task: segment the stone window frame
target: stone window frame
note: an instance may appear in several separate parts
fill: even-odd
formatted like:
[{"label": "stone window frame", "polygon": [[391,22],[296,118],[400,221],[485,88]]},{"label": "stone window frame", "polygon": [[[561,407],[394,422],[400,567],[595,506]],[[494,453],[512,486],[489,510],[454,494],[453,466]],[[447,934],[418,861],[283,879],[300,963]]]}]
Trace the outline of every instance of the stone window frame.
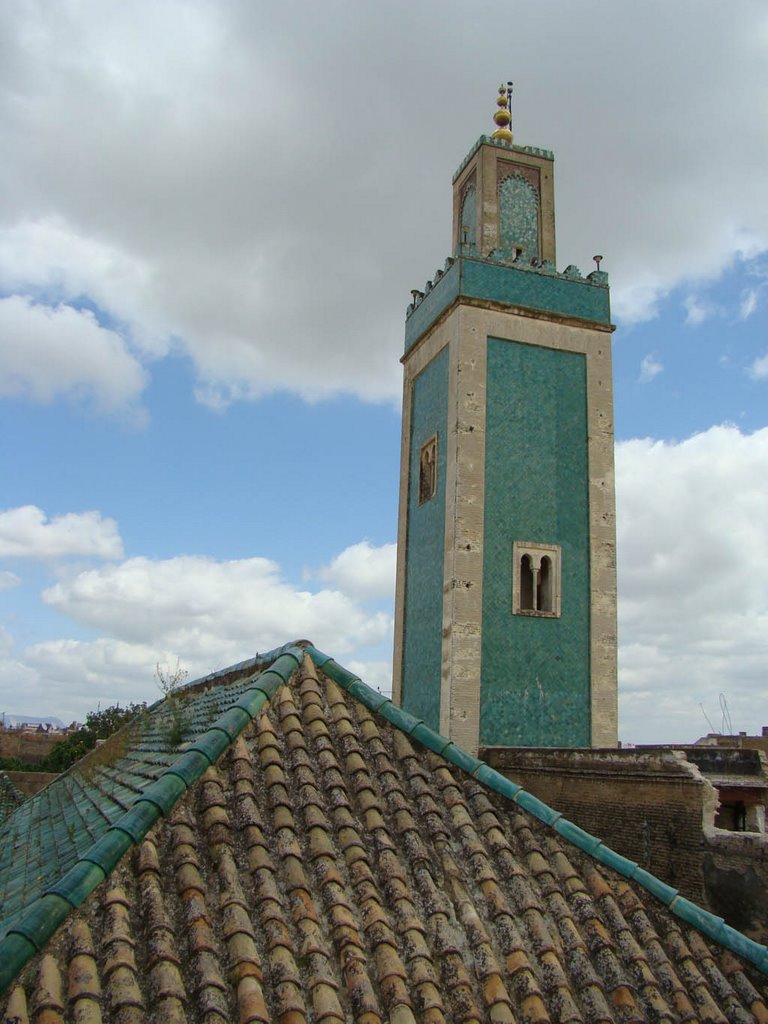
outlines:
[{"label": "stone window frame", "polygon": [[424,505],[436,495],[437,491],[438,436],[436,432],[421,445],[419,459],[418,490],[418,506]]},{"label": "stone window frame", "polygon": [[[561,613],[562,550],[561,545],[524,541],[513,541],[512,611],[516,615],[547,618],[559,618]],[[539,579],[544,559],[547,563],[548,575],[548,592],[542,601]],[[533,572],[527,598],[524,572]],[[524,566],[524,560],[527,556],[529,566]],[[540,603],[545,603],[545,608],[536,607]]]}]

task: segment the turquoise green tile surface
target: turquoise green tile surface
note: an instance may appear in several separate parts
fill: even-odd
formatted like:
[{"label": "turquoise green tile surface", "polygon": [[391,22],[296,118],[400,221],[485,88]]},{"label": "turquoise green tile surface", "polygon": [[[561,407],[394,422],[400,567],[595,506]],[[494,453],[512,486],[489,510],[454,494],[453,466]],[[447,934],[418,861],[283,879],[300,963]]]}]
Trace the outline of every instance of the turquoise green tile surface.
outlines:
[{"label": "turquoise green tile surface", "polygon": [[[489,338],[488,345],[484,541],[484,569],[480,744],[586,747],[590,744],[589,645],[590,623],[586,367],[583,355]],[[562,545],[562,594],[560,619],[512,615],[512,547],[514,540]]]},{"label": "turquoise green tile surface", "polygon": [[[403,681],[402,702],[405,708],[432,728],[439,728],[444,553],[446,449],[448,387],[448,351],[445,347],[436,358],[415,378],[413,386],[409,478],[405,605],[402,677]],[[438,439],[437,490],[433,498],[420,506],[418,500],[419,462],[421,447],[435,433]]]},{"label": "turquoise green tile surface", "polygon": [[510,174],[501,181],[499,189],[499,242],[502,251],[510,252],[513,246],[521,248],[528,258],[540,255],[539,236],[539,207],[538,196],[532,185],[520,175]]},{"label": "turquoise green tile surface", "polygon": [[552,315],[605,324],[610,324],[610,307],[607,274],[594,272],[586,278],[576,275],[572,266],[559,274],[551,265],[531,266],[528,258],[514,262],[509,257],[511,253],[499,251],[498,258],[481,259],[468,244],[443,275],[408,312],[405,334],[405,352],[409,351],[443,313],[459,297],[530,309]]}]

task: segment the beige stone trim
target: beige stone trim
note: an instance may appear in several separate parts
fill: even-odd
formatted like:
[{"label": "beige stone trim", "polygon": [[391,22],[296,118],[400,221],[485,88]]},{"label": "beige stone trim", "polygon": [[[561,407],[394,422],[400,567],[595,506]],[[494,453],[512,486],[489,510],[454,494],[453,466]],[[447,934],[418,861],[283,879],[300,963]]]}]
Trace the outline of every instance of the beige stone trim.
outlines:
[{"label": "beige stone trim", "polygon": [[459,331],[449,367],[449,392],[452,402],[448,435],[448,455],[452,469],[447,478],[448,491],[446,509],[441,698],[441,731],[464,749],[476,751],[479,739],[484,507],[485,432],[487,347],[485,338],[479,334],[464,308],[459,306],[453,315]]}]

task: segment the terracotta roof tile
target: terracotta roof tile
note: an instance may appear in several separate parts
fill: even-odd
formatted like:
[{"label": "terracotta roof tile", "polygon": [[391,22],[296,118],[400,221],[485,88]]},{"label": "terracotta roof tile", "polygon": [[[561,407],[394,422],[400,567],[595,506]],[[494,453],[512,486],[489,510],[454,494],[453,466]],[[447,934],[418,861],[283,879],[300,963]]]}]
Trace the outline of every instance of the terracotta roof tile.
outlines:
[{"label": "terracotta roof tile", "polygon": [[[91,897],[11,995],[5,1014],[60,1021],[180,1024],[281,1021],[366,1024],[471,1021],[524,1022],[528,1024],[699,1020],[767,1023],[764,979],[673,916],[651,897],[595,862],[512,802],[490,791],[436,754],[426,752],[306,661],[289,685],[263,684],[273,701],[212,765],[194,752],[182,764],[199,766],[199,779]],[[194,745],[204,745],[207,726],[235,700],[264,701],[257,673],[219,674],[190,696]],[[158,726],[148,744],[128,752],[131,768],[118,786],[113,769],[96,772],[127,805],[142,788],[141,775],[156,779],[173,763]],[[25,824],[52,812],[72,821],[67,794],[78,794],[89,843],[101,836],[97,820],[116,821],[115,800],[105,802],[81,779],[26,813]],[[57,839],[44,848],[61,865],[75,862],[79,854]],[[7,849],[0,849],[0,879],[13,894],[15,883]],[[12,830],[12,855],[25,855],[19,826]],[[32,853],[29,869],[40,871],[42,855]]]}]

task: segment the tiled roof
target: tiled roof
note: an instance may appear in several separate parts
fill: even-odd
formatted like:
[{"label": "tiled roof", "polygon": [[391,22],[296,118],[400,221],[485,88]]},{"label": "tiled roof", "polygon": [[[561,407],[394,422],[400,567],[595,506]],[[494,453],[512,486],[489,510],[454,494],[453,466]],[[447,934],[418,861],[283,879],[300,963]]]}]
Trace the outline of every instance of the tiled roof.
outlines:
[{"label": "tiled roof", "polygon": [[[681,911],[734,945],[731,931],[656,884],[673,909],[605,865],[607,850],[487,767],[449,744],[309,647],[299,672],[302,650],[284,648],[272,662],[254,660],[189,687],[180,706],[190,738],[177,749],[170,742],[179,715],[163,703],[17,811],[0,832],[2,841],[0,973],[9,992],[4,1021],[159,1023],[354,1022],[528,1021],[768,1021],[768,979],[677,916]],[[768,970],[768,950],[742,939],[742,950]],[[589,855],[563,838],[568,833],[595,852]],[[49,835],[44,855],[35,850],[46,829]]]},{"label": "tiled roof", "polygon": [[24,795],[7,775],[5,772],[0,772],[0,822],[10,815],[25,799]]}]

